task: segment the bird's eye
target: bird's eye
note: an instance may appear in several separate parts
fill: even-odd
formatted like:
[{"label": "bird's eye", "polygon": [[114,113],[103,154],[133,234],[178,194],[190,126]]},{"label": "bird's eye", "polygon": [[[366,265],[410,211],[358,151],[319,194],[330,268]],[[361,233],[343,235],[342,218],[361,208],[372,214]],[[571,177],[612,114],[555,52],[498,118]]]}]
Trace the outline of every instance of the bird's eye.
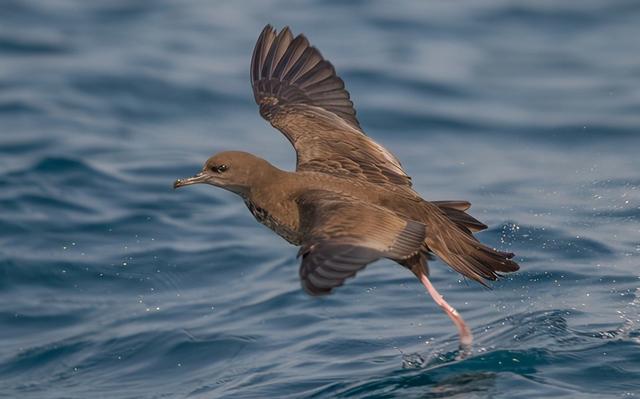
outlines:
[{"label": "bird's eye", "polygon": [[228,166],[226,164],[222,164],[218,166],[217,169],[218,172],[226,172],[224,171],[228,170]]}]

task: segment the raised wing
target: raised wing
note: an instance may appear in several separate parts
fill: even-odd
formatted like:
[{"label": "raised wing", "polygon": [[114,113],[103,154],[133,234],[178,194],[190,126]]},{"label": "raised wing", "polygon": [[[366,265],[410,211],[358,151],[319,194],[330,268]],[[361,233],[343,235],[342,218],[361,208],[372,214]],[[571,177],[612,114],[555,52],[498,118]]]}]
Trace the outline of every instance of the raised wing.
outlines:
[{"label": "raised wing", "polygon": [[379,184],[392,184],[411,187],[411,180],[395,157],[387,150],[364,134],[357,119],[355,110],[341,78],[337,76],[334,68],[302,34],[294,38],[287,26],[279,34],[268,24],[262,32],[255,46],[251,64],[251,79],[255,99],[260,108],[260,114],[287,137],[297,151],[297,171],[313,171],[360,179]]},{"label": "raised wing", "polygon": [[305,238],[299,253],[302,257],[300,272],[301,283],[306,292],[312,295],[328,295],[332,289],[343,284],[346,279],[353,276],[368,264],[382,257],[400,261],[406,260],[418,254],[423,248],[426,232],[426,226],[417,222],[403,220],[389,210],[351,198],[342,198],[331,192],[316,190],[303,194],[297,201],[299,207],[301,226]]}]

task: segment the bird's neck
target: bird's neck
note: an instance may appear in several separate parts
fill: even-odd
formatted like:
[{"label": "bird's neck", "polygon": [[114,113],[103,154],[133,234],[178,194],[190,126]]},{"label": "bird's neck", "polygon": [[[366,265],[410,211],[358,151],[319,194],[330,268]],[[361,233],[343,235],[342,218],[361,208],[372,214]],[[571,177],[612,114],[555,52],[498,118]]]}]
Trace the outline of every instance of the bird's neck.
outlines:
[{"label": "bird's neck", "polygon": [[244,198],[245,203],[250,211],[258,221],[273,230],[291,243],[297,243],[299,239],[297,232],[299,225],[299,217],[297,205],[295,201],[295,196],[298,190],[297,181],[295,174],[288,172],[277,170],[274,174],[254,185]]},{"label": "bird's neck", "polygon": [[246,200],[258,205],[267,201],[272,203],[282,201],[288,196],[288,192],[292,187],[292,183],[294,183],[293,174],[289,172],[279,169],[269,164],[270,167],[262,169],[259,173],[255,175],[250,188],[243,197]]}]

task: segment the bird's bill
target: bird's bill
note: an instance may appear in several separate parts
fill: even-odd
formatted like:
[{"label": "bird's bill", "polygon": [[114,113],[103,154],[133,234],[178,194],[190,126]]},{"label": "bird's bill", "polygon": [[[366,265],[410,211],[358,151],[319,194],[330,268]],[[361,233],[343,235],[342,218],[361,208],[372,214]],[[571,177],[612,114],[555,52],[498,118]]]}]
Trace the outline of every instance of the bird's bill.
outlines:
[{"label": "bird's bill", "polygon": [[207,177],[205,173],[201,172],[191,177],[182,179],[178,179],[175,181],[173,185],[174,189],[176,189],[185,186],[195,184],[205,183]]}]

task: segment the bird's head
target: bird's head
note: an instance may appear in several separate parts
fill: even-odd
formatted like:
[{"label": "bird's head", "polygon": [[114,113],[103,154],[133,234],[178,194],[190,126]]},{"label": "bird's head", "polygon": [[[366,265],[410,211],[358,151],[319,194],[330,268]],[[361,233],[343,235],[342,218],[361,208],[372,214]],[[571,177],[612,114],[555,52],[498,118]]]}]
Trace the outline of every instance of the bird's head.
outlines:
[{"label": "bird's head", "polygon": [[173,187],[177,188],[189,185],[204,183],[223,188],[230,191],[243,196],[247,195],[250,189],[254,184],[268,175],[273,173],[278,170],[266,161],[249,153],[237,151],[225,151],[217,154],[209,158],[205,163],[201,171],[192,177],[175,180]]}]

